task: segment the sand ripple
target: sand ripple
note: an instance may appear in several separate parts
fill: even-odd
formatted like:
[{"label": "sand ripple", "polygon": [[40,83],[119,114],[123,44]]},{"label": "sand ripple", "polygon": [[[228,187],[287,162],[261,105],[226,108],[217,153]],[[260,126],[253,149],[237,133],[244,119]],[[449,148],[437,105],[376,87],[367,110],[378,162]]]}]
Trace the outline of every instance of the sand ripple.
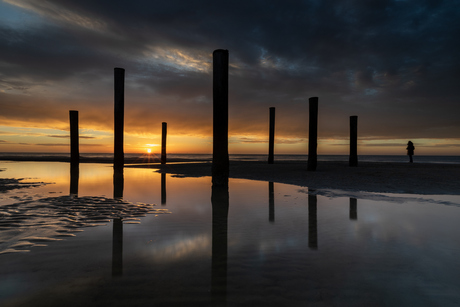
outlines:
[{"label": "sand ripple", "polygon": [[165,214],[170,212],[166,209],[156,209],[154,204],[138,203],[131,203],[123,200],[103,197],[91,197],[59,196],[23,201],[7,205],[0,206],[0,254],[30,251],[31,246],[46,246],[46,243],[72,237],[83,228],[104,225],[114,219],[122,218],[124,223],[135,224],[140,223],[140,217],[150,214]]}]

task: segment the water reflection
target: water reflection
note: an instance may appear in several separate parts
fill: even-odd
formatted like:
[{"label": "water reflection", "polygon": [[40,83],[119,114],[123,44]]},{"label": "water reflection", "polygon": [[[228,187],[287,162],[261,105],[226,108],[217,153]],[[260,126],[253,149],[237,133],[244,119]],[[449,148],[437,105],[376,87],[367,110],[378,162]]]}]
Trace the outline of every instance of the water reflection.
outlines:
[{"label": "water reflection", "polygon": [[[410,201],[391,202],[380,199],[371,200],[360,197],[359,221],[357,217],[357,198],[320,196],[318,192],[288,185],[276,184],[276,223],[267,223],[267,201],[269,220],[274,220],[274,184],[269,183],[267,200],[267,182],[230,180],[230,187],[210,187],[210,178],[182,178],[168,177],[168,207],[174,214],[158,217],[151,215],[144,217],[141,224],[131,226],[127,209],[131,209],[130,217],[138,217],[139,204],[128,205],[120,199],[105,198],[102,194],[112,195],[113,171],[109,166],[88,166],[84,164],[80,166],[80,197],[52,197],[40,201],[16,202],[13,206],[1,205],[0,236],[22,234],[15,244],[41,243],[52,227],[66,235],[83,224],[103,221],[108,226],[92,228],[72,239],[51,244],[45,248],[36,248],[28,255],[1,255],[0,270],[3,285],[14,285],[14,279],[22,279],[14,292],[3,294],[13,287],[4,287],[0,305],[8,300],[28,297],[33,302],[34,294],[61,283],[78,286],[67,292],[79,298],[83,306],[90,306],[94,301],[106,306],[116,301],[119,305],[192,305],[207,306],[211,298],[215,305],[243,306],[301,306],[318,304],[344,306],[424,306],[428,305],[453,306],[459,300],[460,286],[459,270],[460,234],[457,230],[460,208],[442,203],[416,202],[412,194]],[[160,203],[161,175],[149,170],[125,169],[123,197],[138,202],[153,201]],[[59,297],[63,306],[73,300],[60,292],[58,296],[47,295],[54,303]],[[69,167],[65,163],[65,184],[60,189],[67,195],[69,187]],[[96,277],[82,287],[82,275]],[[43,285],[49,275],[53,281]],[[458,197],[450,201],[460,204]],[[41,227],[41,233],[31,232]],[[81,197],[90,194],[99,197]],[[113,226],[106,221],[114,219]]]},{"label": "water reflection", "polygon": [[309,222],[308,231],[308,244],[309,248],[314,250],[318,249],[318,240],[317,219],[317,196],[314,194],[309,193],[308,196],[308,224]]},{"label": "water reflection", "polygon": [[123,198],[124,180],[124,176],[123,167],[120,171],[120,169],[115,169],[114,167],[113,182],[113,198],[117,199],[118,198]]},{"label": "water reflection", "polygon": [[121,218],[117,218],[113,220],[113,229],[112,252],[112,276],[121,276],[123,272],[123,223]]},{"label": "water reflection", "polygon": [[275,221],[275,212],[274,193],[274,184],[273,182],[269,182],[269,222],[273,222],[272,223]]},{"label": "water reflection", "polygon": [[350,220],[357,220],[357,199],[355,198],[350,198],[350,212],[349,216]]},{"label": "water reflection", "polygon": [[[122,276],[123,260],[123,225],[122,218],[118,217],[113,220],[113,227],[112,250],[112,276]],[[123,199],[124,177],[124,172],[123,167],[117,167],[116,168],[114,164],[113,187],[113,199]]]},{"label": "water reflection", "polygon": [[79,163],[71,163],[70,166],[70,195],[73,196],[78,196],[79,176]]},{"label": "water reflection", "polygon": [[[101,196],[79,196],[79,180],[80,176],[79,163],[71,164],[67,170],[70,174],[70,182],[66,180],[67,186],[70,186],[70,194],[61,196],[49,196],[49,193],[53,194],[63,192],[48,192],[45,196],[39,193],[35,194],[18,191],[19,196],[14,195],[10,198],[17,200],[11,203],[7,202],[0,203],[0,254],[29,252],[32,247],[45,246],[50,242],[77,236],[73,233],[82,231],[82,228],[105,225],[113,219],[117,220],[113,223],[114,261],[114,268],[119,267],[117,259],[121,259],[120,245],[116,242],[122,242],[122,218],[132,220],[150,213],[161,214],[169,212],[165,209],[155,209],[153,204],[139,203],[132,203],[122,200],[123,194],[123,174],[114,174],[113,178],[114,194],[115,198],[109,198]],[[45,191],[52,185],[42,187]],[[114,274],[121,271],[117,269]]]},{"label": "water reflection", "polygon": [[165,205],[166,203],[166,175],[165,173],[161,173],[161,205]]},{"label": "water reflection", "polygon": [[212,194],[211,198],[212,206],[212,265],[211,290],[213,301],[214,302],[219,305],[225,303],[227,292],[227,250],[228,246],[227,242],[228,238],[228,221],[229,197],[228,186],[224,185],[218,185],[214,184],[212,187]]}]

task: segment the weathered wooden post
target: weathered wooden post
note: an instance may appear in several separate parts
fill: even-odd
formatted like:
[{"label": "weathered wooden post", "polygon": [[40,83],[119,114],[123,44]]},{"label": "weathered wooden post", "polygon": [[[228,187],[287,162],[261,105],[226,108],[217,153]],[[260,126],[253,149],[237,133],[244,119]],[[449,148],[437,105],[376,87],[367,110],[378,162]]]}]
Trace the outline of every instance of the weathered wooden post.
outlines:
[{"label": "weathered wooden post", "polygon": [[78,111],[74,110],[69,110],[70,130],[70,196],[78,196],[79,172],[79,130],[78,115]]},{"label": "weathered wooden post", "polygon": [[357,144],[357,133],[358,117],[356,116],[350,116],[350,151],[349,162],[349,166],[358,166]]},{"label": "weathered wooden post", "polygon": [[310,97],[309,100],[309,135],[308,156],[308,160],[307,171],[315,171],[317,166],[317,137],[318,115],[318,97]]},{"label": "weathered wooden post", "polygon": [[122,68],[115,68],[114,71],[114,170],[119,172],[123,170],[124,162],[123,136],[124,132],[124,88],[125,70]]},{"label": "weathered wooden post", "polygon": [[350,206],[349,219],[352,220],[357,220],[357,199],[355,198],[350,198]]},{"label": "weathered wooden post", "polygon": [[71,158],[71,164],[75,165],[79,163],[79,134],[78,111],[74,110],[70,110],[69,112],[70,128],[70,136]]},{"label": "weathered wooden post", "polygon": [[219,49],[213,52],[213,151],[212,174],[212,183],[218,185],[228,185],[229,167],[228,144],[228,71],[229,55],[228,50]]},{"label": "weathered wooden post", "polygon": [[270,107],[269,110],[270,118],[269,116],[270,121],[269,132],[269,153],[268,162],[269,164],[273,164],[274,162],[274,144],[275,124],[275,107]]},{"label": "weathered wooden post", "polygon": [[274,184],[273,182],[269,182],[269,222],[274,222],[275,220],[275,212],[274,195]]},{"label": "weathered wooden post", "polygon": [[162,124],[162,135],[161,152],[161,164],[165,164],[166,162],[166,146],[167,128],[167,124],[168,123],[164,122]]},{"label": "weathered wooden post", "polygon": [[113,228],[112,251],[112,276],[121,276],[123,272],[123,255],[122,257],[123,251],[123,223],[121,218],[115,218],[113,221]]},{"label": "weathered wooden post", "polygon": [[317,220],[317,196],[313,194],[308,194],[308,207],[309,235],[308,244],[309,248],[314,249],[318,249],[318,241]]}]

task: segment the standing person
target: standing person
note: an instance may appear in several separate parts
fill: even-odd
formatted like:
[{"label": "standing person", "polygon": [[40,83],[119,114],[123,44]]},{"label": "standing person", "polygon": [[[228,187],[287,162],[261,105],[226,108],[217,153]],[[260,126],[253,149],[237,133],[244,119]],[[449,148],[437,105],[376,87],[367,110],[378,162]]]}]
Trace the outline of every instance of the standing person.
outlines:
[{"label": "standing person", "polygon": [[410,161],[408,162],[413,163],[413,158],[411,157],[415,154],[414,153],[415,148],[412,142],[410,140],[407,145],[406,151],[407,149],[407,155],[409,156],[410,160]]}]

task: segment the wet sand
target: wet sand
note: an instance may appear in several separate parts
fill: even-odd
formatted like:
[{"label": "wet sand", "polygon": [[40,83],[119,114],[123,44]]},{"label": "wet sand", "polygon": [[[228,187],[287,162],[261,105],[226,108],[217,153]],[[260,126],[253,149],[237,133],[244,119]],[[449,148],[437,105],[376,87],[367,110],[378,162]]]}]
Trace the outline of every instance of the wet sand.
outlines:
[{"label": "wet sand", "polygon": [[[349,167],[347,162],[329,162],[319,161],[316,172],[307,171],[307,162],[280,161],[270,165],[265,162],[251,161],[230,161],[230,178],[236,178],[269,181],[296,185],[319,190],[329,189],[358,192],[397,193],[424,194],[460,195],[460,164],[422,163],[360,162],[358,167]],[[126,159],[124,167],[133,167],[152,168],[161,173],[168,173],[180,177],[196,177],[211,176],[211,165],[210,161],[169,160],[167,164],[152,163],[139,159]],[[0,184],[0,191],[12,188],[28,187],[26,184],[22,184],[15,179],[1,179]],[[112,163],[111,159],[87,158],[81,160],[81,163]],[[39,161],[67,162],[68,160],[49,156],[51,157],[38,157]],[[25,161],[23,157],[15,160],[13,156],[6,160]],[[36,157],[31,161],[37,161]],[[150,160],[149,162],[158,162]]]},{"label": "wet sand", "polygon": [[[361,162],[358,167],[349,167],[347,162],[319,162],[316,172],[307,171],[307,163],[280,162],[270,165],[264,162],[236,162],[230,161],[230,178],[236,178],[269,181],[304,186],[310,189],[334,189],[348,191],[355,191],[388,193],[433,194],[460,195],[460,165],[453,164],[411,163]],[[211,163],[190,163],[186,164],[176,163],[169,163],[165,165],[137,166],[131,167],[152,167],[163,173],[168,173],[185,177],[211,176]]]}]

